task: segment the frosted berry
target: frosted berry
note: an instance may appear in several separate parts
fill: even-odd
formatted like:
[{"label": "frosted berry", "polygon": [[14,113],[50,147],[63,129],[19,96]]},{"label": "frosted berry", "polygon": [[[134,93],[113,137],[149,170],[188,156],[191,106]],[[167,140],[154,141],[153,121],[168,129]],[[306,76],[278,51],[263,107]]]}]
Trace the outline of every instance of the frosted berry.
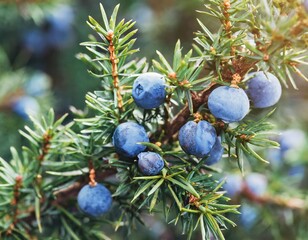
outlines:
[{"label": "frosted berry", "polygon": [[154,72],[150,72],[148,73],[144,73],[140,75],[137,78],[134,82],[133,86],[132,95],[137,106],[138,106],[144,109],[151,109],[159,107],[160,105],[164,103],[166,95],[165,84],[165,80],[163,75]]},{"label": "frosted berry", "polygon": [[112,203],[112,197],[110,192],[106,187],[101,184],[97,184],[94,186],[86,185],[82,188],[78,194],[77,201],[80,209],[85,213],[89,215],[94,217],[98,217],[107,212],[108,212],[111,207]]},{"label": "frosted berry", "polygon": [[141,172],[145,175],[156,175],[162,170],[164,166],[164,162],[162,158],[158,153],[152,152],[140,152],[142,153],[138,154],[138,166]]},{"label": "frosted berry", "polygon": [[224,152],[224,149],[221,143],[221,138],[219,137],[217,137],[214,145],[209,154],[208,158],[206,160],[205,164],[210,165],[212,165],[216,163],[221,159]]},{"label": "frosted berry", "polygon": [[223,187],[226,192],[226,195],[230,197],[233,197],[241,192],[243,188],[243,180],[241,176],[242,175],[236,174],[231,174],[227,176],[226,179],[225,183]]},{"label": "frosted berry", "polygon": [[31,75],[29,80],[26,83],[24,89],[27,95],[34,96],[42,96],[50,89],[51,85],[51,80],[48,75],[42,72],[38,71],[37,71]]},{"label": "frosted berry", "polygon": [[243,203],[240,208],[239,210],[241,213],[240,217],[240,221],[243,227],[247,229],[250,229],[256,222],[259,215],[258,209],[254,206],[250,204],[247,203]]},{"label": "frosted berry", "polygon": [[248,114],[250,106],[248,97],[243,89],[225,86],[220,86],[212,91],[209,96],[208,101],[208,105],[209,109],[213,115],[217,118],[222,120],[225,122],[229,123],[233,122],[237,122],[241,120]]},{"label": "frosted berry", "polygon": [[34,116],[38,115],[39,111],[40,113],[40,108],[39,104],[35,98],[28,96],[21,96],[13,102],[12,109],[17,114],[24,119],[28,119],[29,117],[29,115]]},{"label": "frosted berry", "polygon": [[302,130],[298,129],[289,129],[285,131],[284,131],[279,138],[280,147],[282,154],[289,150],[294,150],[298,151],[302,148],[305,143],[305,134]]},{"label": "frosted berry", "polygon": [[185,153],[199,157],[205,157],[211,150],[214,145],[217,136],[214,128],[211,124],[206,121],[201,121],[197,123],[193,121],[189,121],[183,126],[181,128],[179,132],[179,143]]},{"label": "frosted berry", "polygon": [[249,173],[245,178],[245,182],[247,187],[254,195],[258,196],[262,196],[266,192],[268,183],[267,180],[267,178],[263,175],[259,173]]},{"label": "frosted berry", "polygon": [[144,127],[136,123],[132,122],[125,122],[127,123],[122,123],[118,126],[117,127],[113,135],[113,144],[117,153],[125,157],[127,157],[132,158],[137,156],[138,154],[146,149],[146,146],[137,143],[142,142],[149,142],[149,139],[145,130]]},{"label": "frosted berry", "polygon": [[282,90],[282,88],[280,82],[272,73],[260,71],[248,74],[253,76],[247,83],[247,89],[246,91],[255,108],[264,108],[272,106],[276,104],[279,100],[281,96]]}]

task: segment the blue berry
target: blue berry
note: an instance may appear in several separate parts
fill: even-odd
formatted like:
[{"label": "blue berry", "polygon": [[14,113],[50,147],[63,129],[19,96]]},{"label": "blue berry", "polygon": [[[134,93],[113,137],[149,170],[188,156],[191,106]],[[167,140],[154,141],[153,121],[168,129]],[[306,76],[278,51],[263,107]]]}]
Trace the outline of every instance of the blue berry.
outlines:
[{"label": "blue berry", "polygon": [[201,121],[197,123],[193,121],[189,121],[183,126],[181,128],[179,132],[179,143],[185,153],[199,157],[205,157],[210,152],[214,145],[217,137],[216,132],[214,128],[211,124],[206,121]]},{"label": "blue berry", "polygon": [[268,150],[267,148],[266,154],[266,158],[270,163],[273,167],[275,169],[276,169],[280,168],[283,162],[282,161],[282,157],[281,150],[279,149],[273,148],[269,148]]},{"label": "blue berry", "polygon": [[21,117],[26,120],[29,118],[29,115],[36,116],[40,111],[40,107],[36,99],[32,97],[28,96],[23,96],[14,101],[14,102],[12,106],[12,110],[16,113]]},{"label": "blue berry", "polygon": [[51,81],[48,75],[42,72],[38,71],[33,74],[32,74],[30,78],[25,84],[25,91],[28,95],[35,96],[41,96],[45,94],[51,86]]},{"label": "blue berry", "polygon": [[127,157],[132,158],[137,156],[138,154],[146,149],[146,146],[136,143],[143,142],[149,142],[149,139],[145,130],[144,127],[136,123],[132,122],[125,122],[127,123],[122,123],[118,126],[117,127],[113,135],[113,144],[117,153],[125,157]]},{"label": "blue berry", "polygon": [[73,39],[73,30],[72,25],[74,18],[73,10],[70,6],[66,5],[59,5],[56,9],[56,11],[53,11],[45,20],[43,25],[39,28],[28,31],[25,35],[23,39],[23,45],[33,54],[40,57],[44,55],[52,48],[62,48],[67,46]]},{"label": "blue berry", "polygon": [[100,216],[105,213],[108,212],[111,207],[112,203],[112,197],[110,192],[106,187],[101,184],[97,184],[94,186],[86,185],[82,188],[78,194],[77,201],[80,208],[83,212],[91,216],[96,217]]},{"label": "blue berry", "polygon": [[245,182],[247,187],[254,195],[258,196],[262,196],[266,192],[268,183],[266,178],[264,175],[257,173],[249,173],[245,178]]},{"label": "blue berry", "polygon": [[209,154],[208,158],[207,158],[205,163],[208,165],[212,165],[216,163],[221,159],[224,152],[224,149],[221,143],[221,138],[219,137],[217,137],[214,145]]},{"label": "blue berry", "polygon": [[49,45],[50,47],[59,48],[65,47],[71,42],[73,35],[72,29],[72,24],[74,20],[74,15],[73,10],[70,6],[66,5],[60,5],[57,9],[57,11],[54,11],[51,15],[47,17],[46,22],[48,26],[48,28],[45,34]]},{"label": "blue berry", "polygon": [[140,75],[139,76],[134,82],[133,86],[132,95],[137,106],[138,106],[144,109],[151,109],[159,107],[160,105],[164,103],[166,95],[165,84],[165,80],[163,76],[163,75],[154,72],[150,72],[148,73],[144,73]]},{"label": "blue berry", "polygon": [[138,154],[138,166],[141,172],[145,175],[156,175],[162,170],[164,166],[164,162],[162,158],[158,153],[152,152],[140,152],[142,153]]},{"label": "blue berry", "polygon": [[243,180],[241,176],[242,175],[236,174],[231,174],[226,177],[226,180],[223,186],[224,190],[226,191],[226,195],[230,197],[233,197],[241,192],[243,188]]},{"label": "blue berry", "polygon": [[300,150],[303,146],[305,142],[305,134],[302,130],[298,129],[288,129],[282,133],[279,139],[280,147],[282,154],[289,150]]},{"label": "blue berry", "polygon": [[212,91],[209,96],[208,101],[208,105],[209,109],[213,115],[217,118],[222,120],[225,122],[229,123],[233,122],[237,122],[241,120],[248,114],[250,106],[248,97],[243,89],[225,86],[220,86]]},{"label": "blue berry", "polygon": [[268,72],[258,71],[260,72],[249,73],[251,74],[248,74],[253,76],[247,83],[247,91],[246,91],[255,108],[264,108],[272,106],[276,104],[279,100],[281,96],[282,90],[281,85],[278,79],[272,74]]},{"label": "blue berry", "polygon": [[259,213],[256,207],[253,206],[249,204],[245,203],[243,203],[240,208],[239,210],[241,213],[240,217],[240,221],[243,227],[247,229],[249,229],[256,223]]},{"label": "blue berry", "polygon": [[34,29],[26,33],[24,37],[23,38],[23,44],[25,48],[33,54],[36,55],[40,56],[45,54],[48,49],[48,45],[46,37],[42,31],[38,29]]}]

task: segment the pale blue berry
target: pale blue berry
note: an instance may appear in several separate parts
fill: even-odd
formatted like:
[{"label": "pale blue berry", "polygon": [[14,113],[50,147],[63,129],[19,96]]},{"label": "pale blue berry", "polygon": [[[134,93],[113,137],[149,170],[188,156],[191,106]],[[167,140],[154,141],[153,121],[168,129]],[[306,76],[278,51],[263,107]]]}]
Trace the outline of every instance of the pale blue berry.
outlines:
[{"label": "pale blue berry", "polygon": [[248,114],[250,106],[248,97],[243,89],[226,86],[220,86],[212,91],[209,96],[208,101],[208,107],[210,111],[215,117],[224,121],[228,123],[237,122],[241,120]]},{"label": "pale blue berry", "polygon": [[247,83],[247,89],[246,91],[255,108],[264,108],[272,106],[276,104],[279,100],[281,96],[282,92],[282,88],[280,83],[278,79],[272,74],[268,72],[259,71],[259,72],[250,73],[249,76],[253,76]]}]

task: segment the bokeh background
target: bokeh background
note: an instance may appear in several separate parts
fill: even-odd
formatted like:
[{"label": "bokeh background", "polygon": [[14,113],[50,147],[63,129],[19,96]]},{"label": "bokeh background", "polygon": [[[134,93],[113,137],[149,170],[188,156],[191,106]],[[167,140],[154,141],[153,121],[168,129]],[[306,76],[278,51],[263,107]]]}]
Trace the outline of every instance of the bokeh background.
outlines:
[{"label": "bokeh background", "polygon": [[[155,50],[159,50],[170,59],[177,39],[181,39],[184,49],[188,50],[193,42],[194,34],[198,28],[196,18],[200,18],[208,28],[214,32],[220,26],[216,20],[195,12],[203,9],[203,5],[207,1],[195,0],[103,0],[99,1],[95,0],[31,1],[0,1],[0,126],[0,155],[9,160],[9,146],[22,147],[23,139],[17,131],[25,126],[29,120],[27,113],[38,115],[53,107],[58,116],[70,111],[71,106],[77,109],[85,110],[84,96],[87,92],[100,88],[100,82],[89,75],[84,64],[76,58],[77,54],[86,50],[78,44],[88,39],[88,35],[93,33],[86,23],[88,15],[100,20],[99,4],[101,1],[109,15],[117,3],[121,4],[119,18],[133,19],[137,21],[136,26],[139,30],[136,46],[140,48],[140,52],[135,56],[140,58],[145,56],[149,59],[156,58]],[[308,128],[308,83],[301,79],[297,79],[298,91],[291,88],[284,90],[283,96],[272,119],[276,126],[276,132],[283,132],[287,129],[298,129],[304,134],[304,138],[293,137],[291,142],[300,142],[301,148],[296,150],[298,154],[291,154],[287,161],[295,162],[294,166],[300,166],[300,188],[306,188],[305,179],[306,167],[308,160],[307,142],[305,138]],[[150,226],[149,232],[143,227],[144,234],[149,235],[149,239],[180,239],[174,237],[176,230],[171,226],[149,218],[146,223]],[[228,239],[239,239],[237,234],[241,234],[242,239],[255,239],[250,231],[237,230],[236,234],[229,233]],[[308,73],[307,69],[302,68],[304,72]]]}]

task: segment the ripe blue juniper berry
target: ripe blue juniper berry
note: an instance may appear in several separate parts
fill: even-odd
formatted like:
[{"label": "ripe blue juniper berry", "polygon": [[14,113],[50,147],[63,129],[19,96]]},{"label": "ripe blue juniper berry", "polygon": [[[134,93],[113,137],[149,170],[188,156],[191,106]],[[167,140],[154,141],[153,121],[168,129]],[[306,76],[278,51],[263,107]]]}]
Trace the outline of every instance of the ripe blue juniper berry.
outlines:
[{"label": "ripe blue juniper berry", "polygon": [[266,178],[263,174],[257,173],[249,173],[245,178],[245,182],[246,186],[249,190],[252,193],[256,196],[262,196],[266,192],[268,183]]},{"label": "ripe blue juniper berry", "polygon": [[25,83],[24,90],[27,95],[36,97],[45,95],[47,93],[51,86],[51,80],[48,75],[40,71],[36,71],[36,72],[32,74],[27,82]]},{"label": "ripe blue juniper berry", "polygon": [[132,122],[125,122],[127,123],[122,123],[118,125],[113,135],[113,144],[117,153],[125,157],[127,157],[132,158],[137,156],[138,154],[146,149],[146,146],[137,143],[140,142],[149,142],[149,139],[145,130],[144,127],[136,123]]},{"label": "ripe blue juniper berry", "polygon": [[[129,232],[146,209],[158,211],[161,206],[167,214],[171,211],[175,218],[169,221],[183,223],[183,233],[188,234],[187,239],[193,239],[192,232],[200,226],[202,239],[224,239],[223,234],[227,228],[226,223],[235,224],[221,214],[236,213],[239,205],[247,200],[264,204],[268,203],[292,209],[303,209],[301,200],[295,208],[291,198],[281,201],[264,194],[267,186],[267,178],[237,175],[228,178],[224,187],[230,196],[238,195],[234,200],[235,205],[227,203],[216,177],[211,176],[214,169],[201,165],[219,161],[224,150],[223,146],[228,149],[229,159],[223,166],[222,173],[237,160],[240,169],[244,170],[244,161],[249,160],[249,168],[254,169],[256,162],[261,172],[261,163],[252,160],[265,160],[258,154],[260,147],[277,146],[275,142],[269,141],[265,135],[270,134],[271,125],[266,119],[258,121],[254,118],[238,123],[248,114],[250,107],[248,95],[241,87],[246,83],[241,82],[252,68],[276,73],[282,82],[287,78],[294,82],[289,70],[301,74],[299,66],[302,60],[302,37],[306,29],[302,26],[306,19],[301,20],[304,0],[299,0],[291,16],[270,1],[212,0],[205,11],[222,23],[219,32],[213,33],[200,21],[201,30],[197,32],[195,48],[184,55],[179,40],[175,48],[172,64],[158,51],[159,59],[150,62],[130,56],[138,50],[133,48],[135,30],[130,30],[135,22],[117,21],[118,5],[109,18],[101,4],[102,24],[89,16],[88,24],[96,33],[97,40],[91,36],[89,42],[82,43],[91,53],[77,55],[82,60],[91,64],[90,71],[101,80],[101,90],[87,94],[87,105],[96,113],[77,120],[79,124],[62,125],[62,119],[56,121],[52,113],[41,122],[34,122],[35,131],[28,130],[24,135],[32,142],[31,149],[23,148],[20,159],[12,150],[13,159],[6,164],[0,158],[1,179],[9,191],[3,194],[4,200],[1,207],[4,211],[2,224],[9,238],[19,238],[24,226],[29,226],[29,231],[24,232],[26,239],[37,238],[29,234],[40,232],[35,228],[45,221],[49,211],[55,212],[53,223],[60,220],[55,229],[56,237],[90,239],[105,238],[101,221],[83,221],[81,216],[74,213],[75,206],[70,206],[67,197],[59,201],[58,193],[70,197],[70,191],[82,188],[78,196],[79,209],[91,216],[99,216],[111,209],[111,193],[102,185],[95,182],[95,168],[99,169],[98,181],[108,178],[117,208],[107,222],[116,229],[128,226],[123,232]],[[58,49],[61,45],[64,22],[60,20],[59,38],[50,38],[55,45],[49,46],[50,42],[45,41],[39,46],[42,35],[34,33],[34,50]],[[20,175],[32,159],[40,159],[39,164],[30,164],[28,171],[34,174],[23,174],[24,184],[14,183],[6,173],[15,172]],[[48,179],[48,189],[64,189],[62,193],[46,192],[46,185],[32,180],[41,174]],[[84,176],[71,176],[69,180],[65,175],[78,172],[83,175],[87,165],[90,171],[90,184],[86,185]],[[38,187],[46,202],[34,208],[32,200],[40,204],[40,199],[33,193]],[[124,162],[122,157],[136,160],[137,156],[139,169],[145,176],[141,176],[134,161]],[[114,130],[109,126],[111,122],[123,122]],[[144,112],[143,123],[147,130],[136,122]],[[150,143],[147,132],[153,142],[162,142],[161,148]],[[202,116],[194,121],[188,120],[198,112]],[[22,209],[33,209],[24,219]],[[147,146],[160,153],[145,152]],[[48,162],[54,159],[54,164],[40,164],[44,159]],[[22,193],[29,196],[19,198],[19,190],[22,186]],[[144,73],[148,68],[160,73]],[[83,228],[75,228],[80,219]],[[70,188],[66,188],[70,182],[77,182]],[[72,211],[60,211],[68,206]],[[253,40],[251,48],[245,43]],[[36,215],[41,212],[42,222]],[[142,111],[159,107],[154,111]],[[211,122],[200,121],[203,117]],[[101,166],[101,157],[106,159]],[[80,160],[77,165],[71,160]],[[184,151],[179,150],[178,141]],[[108,148],[113,141],[114,148]],[[169,94],[166,103],[166,90]],[[262,9],[269,10],[267,15]],[[68,161],[59,162],[60,158]],[[47,234],[42,232],[42,239]],[[261,22],[256,18],[262,16]],[[139,142],[147,142],[145,146]],[[222,138],[217,137],[217,132]]]},{"label": "ripe blue juniper berry", "polygon": [[112,203],[112,197],[110,192],[105,186],[101,184],[97,184],[93,186],[89,184],[83,187],[80,191],[77,198],[78,205],[81,210],[85,213],[89,215],[94,217],[98,217],[107,212],[108,212],[111,207]]},{"label": "ripe blue juniper berry", "polygon": [[133,85],[132,95],[135,101],[136,105],[144,109],[151,109],[159,107],[160,105],[164,103],[166,95],[165,84],[165,80],[163,75],[153,72],[147,72],[149,73],[144,73],[138,76]]},{"label": "ripe blue juniper berry", "polygon": [[212,125],[206,121],[201,121],[197,123],[193,121],[188,121],[180,130],[178,140],[179,138],[179,143],[183,150],[188,154],[193,155],[197,157],[204,157],[209,154],[215,143],[217,136],[216,131]]},{"label": "ripe blue juniper berry", "polygon": [[280,149],[283,156],[287,151],[292,150],[300,150],[302,146],[305,142],[305,134],[302,130],[298,129],[289,129],[285,131],[283,131],[278,140],[278,141],[280,144]]},{"label": "ripe blue juniper berry", "polygon": [[243,180],[241,175],[239,174],[234,174],[236,173],[227,175],[226,180],[223,187],[226,192],[226,195],[230,197],[234,197],[235,196],[241,192],[243,187]]},{"label": "ripe blue juniper berry", "polygon": [[252,78],[248,80],[246,93],[247,93],[255,108],[264,108],[272,106],[276,104],[279,100],[281,96],[282,90],[281,84],[280,83],[278,79],[272,74],[268,72],[258,71],[260,72],[253,72],[248,75],[253,77]]},{"label": "ripe blue juniper berry", "polygon": [[240,222],[242,226],[248,230],[253,227],[253,226],[257,220],[259,213],[257,208],[251,204],[245,203],[243,203],[240,208],[241,215],[240,216]]},{"label": "ripe blue juniper berry", "polygon": [[36,99],[30,96],[21,96],[13,102],[12,106],[12,110],[16,113],[22,118],[26,120],[29,119],[29,115],[35,116],[39,113],[40,109],[40,107]]},{"label": "ripe blue juniper berry", "polygon": [[217,118],[222,120],[227,123],[237,122],[241,120],[248,114],[250,106],[248,97],[243,89],[234,87],[224,86],[220,86],[211,92],[208,99],[208,106],[211,113]]},{"label": "ripe blue juniper berry", "polygon": [[216,163],[221,159],[224,152],[224,148],[221,143],[221,137],[218,136],[216,139],[215,143],[211,150],[207,159],[206,160],[205,164],[210,165],[212,165]]},{"label": "ripe blue juniper berry", "polygon": [[145,175],[156,175],[162,170],[164,166],[164,162],[162,158],[158,153],[152,152],[140,152],[142,153],[138,154],[138,166],[141,172]]},{"label": "ripe blue juniper berry", "polygon": [[233,197],[239,194],[244,191],[248,191],[250,193],[248,194],[253,194],[254,196],[259,197],[264,195],[267,189],[268,184],[267,179],[263,174],[257,173],[253,172],[255,173],[250,173],[245,176],[243,180],[242,176],[239,174],[231,174],[227,176],[226,181],[224,185],[224,189],[226,190],[227,194],[229,197]]}]

